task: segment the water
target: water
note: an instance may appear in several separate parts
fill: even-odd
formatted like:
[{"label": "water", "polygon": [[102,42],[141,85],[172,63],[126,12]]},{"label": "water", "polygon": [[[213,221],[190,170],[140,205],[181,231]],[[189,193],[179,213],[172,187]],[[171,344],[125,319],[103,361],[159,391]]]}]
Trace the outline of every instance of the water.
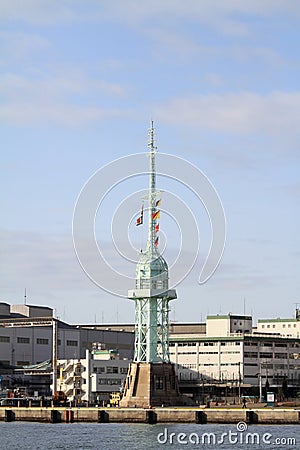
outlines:
[{"label": "water", "polygon": [[[17,422],[8,423],[0,422],[0,449],[7,450],[15,449],[24,450],[70,449],[133,450],[184,449],[189,448],[238,450],[255,449],[276,449],[280,450],[287,449],[300,450],[300,425],[264,426],[256,425],[248,426],[247,430],[238,431],[236,425],[163,424],[152,425],[144,424],[126,424],[122,423],[96,424],[75,423],[71,424],[52,424]],[[211,442],[208,442],[208,436],[204,433],[210,433]],[[200,443],[195,443],[198,435]],[[257,442],[252,444],[251,437]],[[250,439],[248,444],[244,441]],[[185,436],[179,434],[185,432]],[[205,444],[201,441],[203,437]],[[159,434],[159,442],[157,438]]]}]

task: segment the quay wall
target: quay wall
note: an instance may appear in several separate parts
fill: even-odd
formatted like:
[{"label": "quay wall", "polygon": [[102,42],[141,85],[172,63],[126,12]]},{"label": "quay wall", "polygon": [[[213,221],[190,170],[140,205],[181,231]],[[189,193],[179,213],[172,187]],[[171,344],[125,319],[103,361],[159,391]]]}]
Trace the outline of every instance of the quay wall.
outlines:
[{"label": "quay wall", "polygon": [[250,409],[234,408],[153,408],[149,409],[135,408],[94,408],[36,407],[0,407],[0,421],[33,421],[55,423],[63,422],[67,423],[76,422],[93,422],[104,423],[108,422],[133,423],[196,423],[201,424],[208,423],[221,423],[226,424],[237,423],[242,421],[251,424],[300,424],[300,410],[295,409],[267,408]]}]

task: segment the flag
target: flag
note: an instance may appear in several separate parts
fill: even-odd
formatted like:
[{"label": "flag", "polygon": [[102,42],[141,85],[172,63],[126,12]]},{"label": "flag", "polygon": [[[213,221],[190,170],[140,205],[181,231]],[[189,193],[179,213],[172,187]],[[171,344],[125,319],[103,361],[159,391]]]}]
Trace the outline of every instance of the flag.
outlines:
[{"label": "flag", "polygon": [[160,210],[156,211],[156,212],[152,214],[152,219],[155,220],[159,218],[160,218]]},{"label": "flag", "polygon": [[158,207],[161,203],[161,199],[158,199],[156,202],[156,207]]},{"label": "flag", "polygon": [[155,232],[158,233],[159,231],[159,225],[158,223],[155,227]]},{"label": "flag", "polygon": [[143,223],[144,206],[145,205],[142,205],[142,207],[140,215],[136,220],[136,226],[142,225]]},{"label": "flag", "polygon": [[136,226],[142,225],[143,223],[143,217],[141,216],[137,218],[136,221]]},{"label": "flag", "polygon": [[157,237],[155,240],[154,244],[156,245],[154,246],[158,246],[158,244],[159,238]]}]

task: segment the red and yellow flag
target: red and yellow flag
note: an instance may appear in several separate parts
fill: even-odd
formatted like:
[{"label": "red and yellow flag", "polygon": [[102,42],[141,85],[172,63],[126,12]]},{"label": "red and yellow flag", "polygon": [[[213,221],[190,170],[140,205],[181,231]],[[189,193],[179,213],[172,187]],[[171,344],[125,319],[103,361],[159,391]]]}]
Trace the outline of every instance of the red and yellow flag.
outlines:
[{"label": "red and yellow flag", "polygon": [[156,219],[160,218],[160,210],[156,211],[156,212],[152,214],[152,219],[154,220],[158,220]]},{"label": "red and yellow flag", "polygon": [[142,207],[140,215],[136,220],[136,226],[144,224],[143,223],[144,207],[144,205],[142,205]]}]

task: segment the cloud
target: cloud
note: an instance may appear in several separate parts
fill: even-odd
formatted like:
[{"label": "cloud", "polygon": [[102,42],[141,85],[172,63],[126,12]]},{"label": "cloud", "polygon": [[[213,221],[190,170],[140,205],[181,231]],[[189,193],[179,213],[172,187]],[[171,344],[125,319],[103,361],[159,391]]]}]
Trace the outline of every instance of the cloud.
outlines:
[{"label": "cloud", "polygon": [[297,2],[290,0],[254,0],[246,2],[235,0],[218,1],[214,0],[198,2],[193,0],[152,0],[150,8],[148,3],[137,0],[117,0],[111,1],[84,0],[28,0],[12,0],[0,3],[0,21],[22,21],[33,24],[50,26],[65,23],[89,21],[100,22],[109,20],[125,23],[130,26],[150,26],[154,23],[163,23],[167,26],[180,23],[184,20],[206,24],[225,34],[234,35],[244,35],[249,33],[249,25],[245,19],[249,17],[284,17],[297,18],[300,14]]},{"label": "cloud", "polygon": [[46,39],[38,34],[34,33],[28,33],[17,31],[0,31],[1,47],[1,64],[6,65],[11,62],[18,61],[23,58],[27,58],[29,54],[32,59],[33,53],[39,53],[41,54],[47,52],[51,47],[50,42]]},{"label": "cloud", "polygon": [[190,97],[175,98],[156,106],[156,117],[161,121],[173,124],[181,124],[201,128],[205,128],[235,134],[250,134],[256,132],[272,136],[280,136],[284,133],[288,133],[292,136],[298,136],[298,126],[300,119],[300,92],[284,92],[276,91],[265,95],[249,92],[215,94],[201,95]]},{"label": "cloud", "polygon": [[0,106],[0,118],[3,123],[10,123],[27,124],[33,122],[49,121],[70,126],[88,123],[110,117],[118,117],[128,113],[128,110],[123,111],[119,109],[106,106],[106,98],[126,98],[127,92],[126,88],[120,84],[95,79],[82,72],[74,70],[70,73],[39,74],[33,73],[27,76],[7,73],[2,76],[0,91],[2,99]]}]

